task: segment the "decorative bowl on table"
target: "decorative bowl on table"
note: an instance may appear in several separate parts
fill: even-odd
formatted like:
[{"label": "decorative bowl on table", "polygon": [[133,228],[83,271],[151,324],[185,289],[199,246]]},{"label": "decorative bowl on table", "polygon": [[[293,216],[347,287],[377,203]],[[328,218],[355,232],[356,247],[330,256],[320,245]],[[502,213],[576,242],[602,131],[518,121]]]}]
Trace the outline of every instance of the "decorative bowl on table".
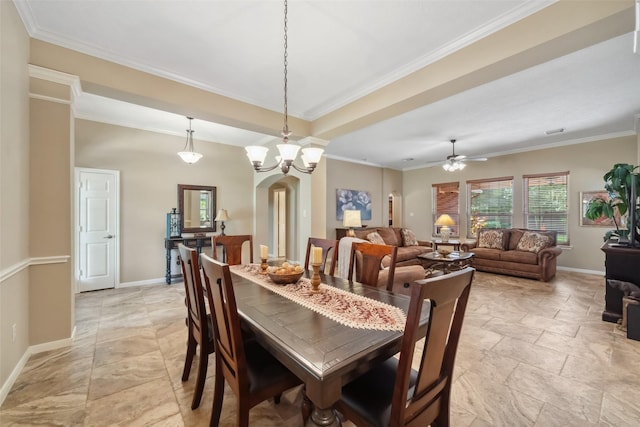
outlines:
[{"label": "decorative bowl on table", "polygon": [[448,248],[441,248],[437,250],[437,251],[441,256],[446,258],[446,257],[452,253],[452,250]]},{"label": "decorative bowl on table", "polygon": [[288,284],[295,283],[303,276],[303,271],[299,272],[280,274],[268,271],[268,274],[272,281],[277,284]]}]

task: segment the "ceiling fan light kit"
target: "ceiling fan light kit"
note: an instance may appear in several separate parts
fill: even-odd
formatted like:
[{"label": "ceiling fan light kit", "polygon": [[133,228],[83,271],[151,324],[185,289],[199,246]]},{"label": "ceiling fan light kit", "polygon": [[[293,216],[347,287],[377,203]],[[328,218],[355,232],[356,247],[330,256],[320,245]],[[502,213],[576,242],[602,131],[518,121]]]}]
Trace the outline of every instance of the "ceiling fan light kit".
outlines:
[{"label": "ceiling fan light kit", "polygon": [[467,166],[462,160],[477,161],[486,161],[488,158],[468,158],[464,155],[457,155],[455,152],[455,139],[451,139],[450,141],[452,144],[452,154],[447,157],[445,162],[442,166],[445,171],[452,172],[462,170]]}]

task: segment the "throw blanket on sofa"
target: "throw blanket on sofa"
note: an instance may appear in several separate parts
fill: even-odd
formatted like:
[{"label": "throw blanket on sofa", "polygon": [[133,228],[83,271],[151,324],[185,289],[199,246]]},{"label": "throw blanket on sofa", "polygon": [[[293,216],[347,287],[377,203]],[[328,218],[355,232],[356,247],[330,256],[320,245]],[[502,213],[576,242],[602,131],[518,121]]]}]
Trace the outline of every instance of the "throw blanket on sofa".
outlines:
[{"label": "throw blanket on sofa", "polygon": [[339,240],[339,249],[338,256],[337,269],[336,276],[346,279],[348,277],[349,259],[351,248],[353,242],[368,242],[362,239],[351,237],[345,237]]}]

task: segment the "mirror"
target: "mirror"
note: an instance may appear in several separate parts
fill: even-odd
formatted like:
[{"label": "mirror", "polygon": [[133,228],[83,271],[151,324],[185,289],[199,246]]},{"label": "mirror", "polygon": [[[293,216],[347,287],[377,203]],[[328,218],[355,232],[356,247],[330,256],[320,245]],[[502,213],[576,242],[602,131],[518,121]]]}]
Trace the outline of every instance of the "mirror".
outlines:
[{"label": "mirror", "polygon": [[178,184],[178,205],[181,213],[180,220],[181,232],[186,233],[195,233],[212,232],[216,231],[216,224],[214,220],[216,209],[216,187]]}]

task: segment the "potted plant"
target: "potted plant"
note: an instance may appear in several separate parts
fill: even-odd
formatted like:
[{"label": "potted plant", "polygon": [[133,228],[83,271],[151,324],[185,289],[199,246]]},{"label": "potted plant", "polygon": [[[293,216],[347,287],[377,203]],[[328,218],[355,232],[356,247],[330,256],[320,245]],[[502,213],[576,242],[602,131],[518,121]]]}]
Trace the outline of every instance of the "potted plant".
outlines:
[{"label": "potted plant", "polygon": [[[585,215],[588,219],[595,220],[603,216],[612,219],[616,227],[616,230],[611,230],[606,233],[604,237],[605,241],[615,235],[619,237],[627,237],[632,227],[635,227],[635,237],[639,236],[640,218],[640,205],[637,200],[637,193],[633,196],[636,200],[631,200],[632,179],[635,181],[635,187],[636,191],[640,190],[640,175],[635,172],[640,166],[635,166],[623,163],[619,163],[614,165],[612,169],[603,176],[605,183],[604,189],[608,192],[609,200],[601,198],[596,198],[589,202]],[[634,209],[634,215],[629,215],[633,220],[634,224],[627,224],[627,229],[621,230],[616,217],[616,211],[620,218],[627,216],[631,208]]]}]

